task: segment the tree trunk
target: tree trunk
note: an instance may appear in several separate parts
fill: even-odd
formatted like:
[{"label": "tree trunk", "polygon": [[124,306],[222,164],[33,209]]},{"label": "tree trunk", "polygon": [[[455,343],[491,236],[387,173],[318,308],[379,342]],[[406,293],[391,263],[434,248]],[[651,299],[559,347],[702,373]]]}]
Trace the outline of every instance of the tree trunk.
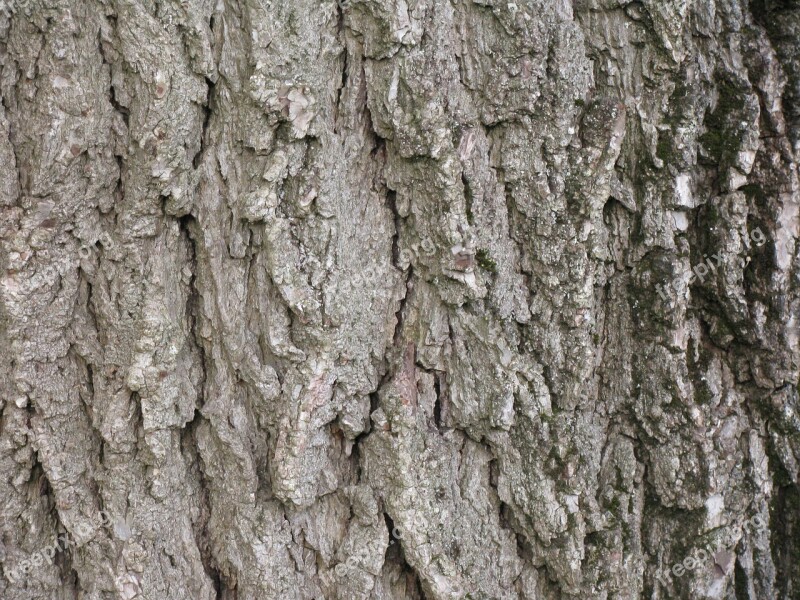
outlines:
[{"label": "tree trunk", "polygon": [[0,22],[0,470],[0,597],[7,599],[462,599],[800,598],[800,401],[798,394],[800,299],[800,2],[794,0],[324,0],[4,0]]}]

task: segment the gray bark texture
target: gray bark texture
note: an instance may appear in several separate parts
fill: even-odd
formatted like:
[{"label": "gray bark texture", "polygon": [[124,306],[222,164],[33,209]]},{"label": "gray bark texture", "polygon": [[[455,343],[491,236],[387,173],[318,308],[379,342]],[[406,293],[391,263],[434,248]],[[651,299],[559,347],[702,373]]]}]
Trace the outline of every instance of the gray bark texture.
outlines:
[{"label": "gray bark texture", "polygon": [[0,8],[0,592],[2,600],[519,599],[800,599],[800,243],[800,0],[45,0],[2,0]]}]

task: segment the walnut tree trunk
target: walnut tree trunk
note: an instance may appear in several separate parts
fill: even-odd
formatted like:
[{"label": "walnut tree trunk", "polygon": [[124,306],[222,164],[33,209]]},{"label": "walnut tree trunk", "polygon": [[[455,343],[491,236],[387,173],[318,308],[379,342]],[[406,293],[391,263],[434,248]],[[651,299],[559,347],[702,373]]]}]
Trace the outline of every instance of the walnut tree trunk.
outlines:
[{"label": "walnut tree trunk", "polygon": [[800,599],[800,213],[800,0],[153,0],[2,0],[0,12],[0,597],[5,600],[518,599]]}]

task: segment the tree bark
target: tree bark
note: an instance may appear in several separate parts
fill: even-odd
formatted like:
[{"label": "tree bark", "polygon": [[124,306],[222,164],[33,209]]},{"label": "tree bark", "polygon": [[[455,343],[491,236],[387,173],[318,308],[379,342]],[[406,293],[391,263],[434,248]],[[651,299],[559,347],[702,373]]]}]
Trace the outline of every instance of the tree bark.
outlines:
[{"label": "tree bark", "polygon": [[5,0],[0,15],[0,428],[0,597],[6,599],[423,599],[800,598],[800,400],[798,396],[800,293],[800,2],[794,0],[255,0]]}]

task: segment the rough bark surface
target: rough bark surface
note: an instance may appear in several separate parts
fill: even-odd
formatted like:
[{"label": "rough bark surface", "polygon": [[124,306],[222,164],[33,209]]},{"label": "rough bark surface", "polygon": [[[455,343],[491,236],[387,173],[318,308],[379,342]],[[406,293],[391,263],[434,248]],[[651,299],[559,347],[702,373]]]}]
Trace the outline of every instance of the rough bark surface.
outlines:
[{"label": "rough bark surface", "polygon": [[[796,0],[273,0],[4,0],[0,16],[0,582],[2,599],[375,599],[800,598],[800,401],[798,397],[800,78],[800,3]],[[676,574],[700,546],[717,548],[707,560]],[[68,541],[41,560],[43,550],[62,538]]]}]

